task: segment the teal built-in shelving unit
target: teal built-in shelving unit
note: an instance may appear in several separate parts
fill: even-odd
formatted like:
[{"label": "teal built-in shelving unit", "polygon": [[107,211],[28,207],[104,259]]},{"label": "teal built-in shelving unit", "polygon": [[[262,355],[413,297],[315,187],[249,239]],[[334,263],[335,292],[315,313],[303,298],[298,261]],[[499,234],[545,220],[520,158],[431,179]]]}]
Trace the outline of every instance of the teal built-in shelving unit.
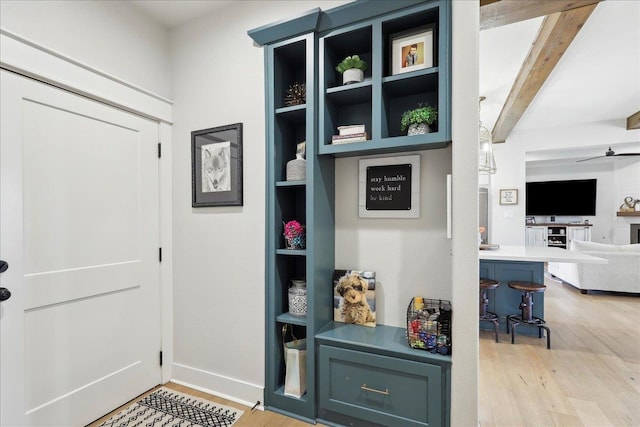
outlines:
[{"label": "teal built-in shelving unit", "polygon": [[[334,196],[335,192],[334,164],[336,157],[411,151],[446,147],[451,142],[450,69],[450,5],[448,0],[398,0],[391,2],[361,0],[326,11],[317,8],[290,19],[251,30],[247,34],[265,48],[266,123],[266,291],[265,408],[312,422],[319,420],[327,424],[380,425],[449,425],[451,360],[449,356],[434,356],[397,342],[404,329],[384,325],[362,332],[361,327],[333,323],[333,292],[331,283],[335,254]],[[433,67],[393,75],[390,63],[391,39],[402,32],[433,29]],[[307,338],[307,392],[299,398],[284,395],[285,367],[281,327],[288,324],[298,338]],[[401,113],[423,101],[438,108],[438,123],[430,134],[417,136],[402,136],[399,126]],[[346,56],[359,53],[369,64],[363,83],[342,86],[334,65]],[[367,386],[350,391],[340,373],[345,365],[360,363],[359,375],[370,378],[369,385],[378,380],[388,383],[387,390],[397,390],[393,396],[378,393]],[[292,278],[305,278],[307,286],[307,316],[294,316],[288,313],[287,296],[288,286]],[[370,141],[332,146],[331,138],[339,125],[364,123],[371,137]],[[284,249],[283,223],[294,219],[306,225],[307,248],[303,250]],[[295,157],[296,144],[306,141],[306,179],[298,181],[286,181],[286,164]],[[284,102],[286,90],[295,83],[306,83],[306,103],[288,107]],[[430,403],[408,401],[399,406],[394,401],[406,387],[418,387],[414,398],[428,397]],[[342,397],[352,394],[355,400],[342,402]],[[416,376],[410,380],[406,377],[414,368]],[[337,395],[331,394],[339,388],[342,392]]]}]

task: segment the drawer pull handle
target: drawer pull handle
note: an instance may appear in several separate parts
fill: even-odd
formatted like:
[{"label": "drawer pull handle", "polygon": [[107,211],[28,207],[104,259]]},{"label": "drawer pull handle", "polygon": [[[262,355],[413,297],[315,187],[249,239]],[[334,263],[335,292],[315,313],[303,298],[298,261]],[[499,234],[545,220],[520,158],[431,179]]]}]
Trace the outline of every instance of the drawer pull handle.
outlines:
[{"label": "drawer pull handle", "polygon": [[364,383],[361,387],[362,390],[376,393],[384,395],[389,395],[389,393],[388,389],[386,389],[383,391],[367,387]]}]

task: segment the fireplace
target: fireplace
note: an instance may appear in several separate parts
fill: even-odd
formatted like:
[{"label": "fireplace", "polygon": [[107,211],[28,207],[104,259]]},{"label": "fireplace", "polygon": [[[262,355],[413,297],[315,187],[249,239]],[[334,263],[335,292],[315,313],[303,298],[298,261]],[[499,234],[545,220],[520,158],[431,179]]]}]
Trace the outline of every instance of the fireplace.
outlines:
[{"label": "fireplace", "polygon": [[632,244],[636,244],[640,243],[640,224],[630,224],[630,243]]}]

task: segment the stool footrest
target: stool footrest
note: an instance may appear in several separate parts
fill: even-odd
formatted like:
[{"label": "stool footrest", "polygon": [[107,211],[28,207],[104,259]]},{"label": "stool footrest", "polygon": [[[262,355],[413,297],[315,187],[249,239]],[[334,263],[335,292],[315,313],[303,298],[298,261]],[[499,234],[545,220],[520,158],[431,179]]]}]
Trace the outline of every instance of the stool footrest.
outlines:
[{"label": "stool footrest", "polygon": [[534,316],[533,315],[531,320],[528,320],[524,318],[520,315],[508,315],[507,318],[509,320],[519,322],[517,323],[522,324],[530,326],[537,326],[546,324],[546,322],[542,319]]},{"label": "stool footrest", "polygon": [[481,315],[479,316],[480,320],[490,321],[497,320],[498,320],[499,316],[496,313],[490,312],[487,311],[486,315]]},{"label": "stool footrest", "polygon": [[546,330],[547,345],[547,349],[550,349],[550,328],[546,324],[544,320],[540,318],[534,317],[530,320],[521,319],[523,318],[518,315],[507,315],[507,332],[511,334],[511,340],[512,344],[515,344],[515,330],[516,326],[520,325],[527,326],[533,326],[538,328],[539,338],[542,338],[542,329]]}]

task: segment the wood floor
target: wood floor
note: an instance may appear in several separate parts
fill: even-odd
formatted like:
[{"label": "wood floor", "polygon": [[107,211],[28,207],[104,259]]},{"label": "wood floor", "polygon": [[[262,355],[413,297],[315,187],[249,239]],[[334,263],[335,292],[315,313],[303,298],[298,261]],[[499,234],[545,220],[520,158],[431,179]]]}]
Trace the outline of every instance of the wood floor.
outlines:
[{"label": "wood floor", "polygon": [[[269,411],[253,410],[249,407],[206,393],[174,383],[167,383],[164,387],[205,399],[224,405],[236,408],[244,411],[244,413],[233,427],[308,427],[310,424]],[[131,404],[130,402],[89,425],[88,427],[95,427]],[[137,400],[147,394],[151,393],[154,389],[139,397]]]},{"label": "wood floor", "polygon": [[551,350],[546,350],[545,339],[517,336],[515,345],[510,344],[510,335],[500,334],[500,343],[495,343],[493,334],[486,332],[480,332],[479,412],[480,426],[598,426],[640,426],[640,297],[600,293],[584,295],[569,285],[547,278],[545,297],[545,319],[551,329]]},{"label": "wood floor", "polygon": [[[545,317],[551,329],[551,350],[547,350],[545,340],[532,337],[518,336],[515,346],[510,344],[510,337],[504,333],[500,335],[500,343],[495,343],[493,333],[480,332],[479,413],[481,427],[574,426],[640,426],[640,297],[606,294],[593,294],[585,295],[568,285],[546,278]],[[310,424],[267,411],[255,410],[221,398],[169,382],[166,387],[246,411],[233,427],[302,427]],[[123,408],[120,408],[89,426],[94,427]]]}]

